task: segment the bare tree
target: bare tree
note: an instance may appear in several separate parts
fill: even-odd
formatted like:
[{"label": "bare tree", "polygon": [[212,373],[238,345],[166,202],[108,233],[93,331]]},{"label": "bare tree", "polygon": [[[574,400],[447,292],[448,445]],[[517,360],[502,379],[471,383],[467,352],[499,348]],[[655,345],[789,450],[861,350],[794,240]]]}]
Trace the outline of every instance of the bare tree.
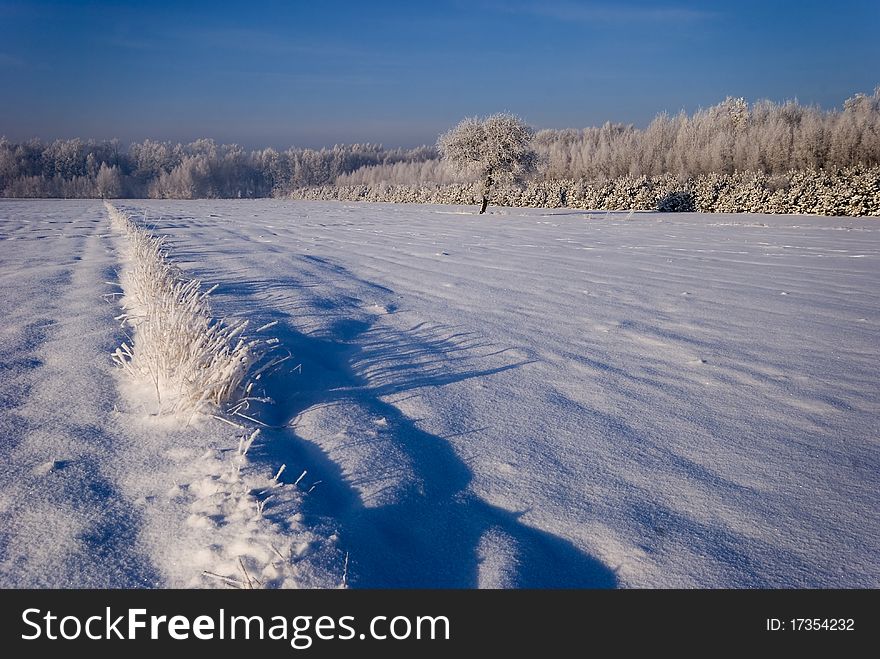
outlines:
[{"label": "bare tree", "polygon": [[531,146],[534,131],[519,118],[511,114],[499,113],[484,119],[474,117],[462,120],[456,127],[439,137],[437,145],[442,158],[451,164],[475,173],[483,184],[480,214],[485,212],[495,184],[519,181],[536,169],[537,156]]}]

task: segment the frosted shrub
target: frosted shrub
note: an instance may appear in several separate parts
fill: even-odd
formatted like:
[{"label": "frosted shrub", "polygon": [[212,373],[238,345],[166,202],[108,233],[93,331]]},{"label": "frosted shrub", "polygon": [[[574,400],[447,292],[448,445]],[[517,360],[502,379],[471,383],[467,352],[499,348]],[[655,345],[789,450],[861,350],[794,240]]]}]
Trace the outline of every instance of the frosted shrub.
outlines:
[{"label": "frosted shrub", "polygon": [[[824,170],[796,171],[770,176],[763,173],[737,172],[729,174],[711,173],[689,178],[668,174],[652,177],[624,175],[613,179],[593,182],[582,179],[563,179],[551,181],[532,181],[524,187],[499,187],[493,197],[498,205],[549,208],[563,207],[602,210],[656,210],[662,204],[671,211],[687,200],[681,194],[689,194],[692,206],[686,205],[677,212],[715,212],[792,213],[825,215],[880,216],[880,167],[855,166],[831,173]],[[295,199],[387,202],[404,203],[409,202],[463,205],[471,205],[481,198],[481,184],[456,184],[325,186],[295,190],[290,197]]]},{"label": "frosted shrub", "polygon": [[121,278],[124,295],[122,304],[124,312],[119,318],[130,330],[130,342],[124,342],[113,354],[115,362],[135,377],[149,381],[156,392],[160,412],[173,413],[207,412],[233,402],[243,388],[246,397],[251,386],[241,387],[247,376],[256,377],[275,362],[265,360],[270,345],[266,340],[244,336],[248,321],[232,324],[213,318],[207,298],[213,289],[202,291],[199,281],[188,278],[165,257],[163,239],[152,236],[111,204],[104,202],[112,223],[126,238],[129,263]]},{"label": "frosted shrub", "polygon": [[657,204],[657,210],[661,212],[694,212],[696,208],[693,194],[687,191],[677,191],[669,194],[660,199]]}]

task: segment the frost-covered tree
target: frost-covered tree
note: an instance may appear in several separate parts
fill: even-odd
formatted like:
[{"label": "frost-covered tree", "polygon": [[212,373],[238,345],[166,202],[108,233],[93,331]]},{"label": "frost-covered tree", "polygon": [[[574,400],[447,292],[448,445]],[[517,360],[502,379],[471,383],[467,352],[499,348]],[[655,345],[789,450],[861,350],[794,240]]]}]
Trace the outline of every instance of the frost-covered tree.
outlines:
[{"label": "frost-covered tree", "polygon": [[211,161],[204,155],[191,156],[187,155],[171,172],[163,172],[152,184],[149,191],[150,198],[192,199],[205,198],[213,198],[217,196],[212,184],[211,167]]},{"label": "frost-covered tree", "polygon": [[95,179],[95,192],[102,198],[117,198],[121,196],[123,191],[122,182],[118,167],[114,166],[108,167],[106,163],[102,163]]},{"label": "frost-covered tree", "polygon": [[171,172],[181,161],[184,154],[181,145],[173,145],[169,142],[158,142],[147,139],[142,143],[134,143],[130,145],[129,152],[135,167],[134,175],[143,182],[149,182],[155,180],[164,172]]},{"label": "frost-covered tree", "polygon": [[453,165],[476,173],[483,183],[480,214],[485,212],[494,187],[498,184],[519,181],[535,170],[537,157],[531,145],[534,131],[519,118],[508,113],[498,113],[483,119],[474,117],[462,120],[456,127],[440,136],[437,145],[443,159]]}]

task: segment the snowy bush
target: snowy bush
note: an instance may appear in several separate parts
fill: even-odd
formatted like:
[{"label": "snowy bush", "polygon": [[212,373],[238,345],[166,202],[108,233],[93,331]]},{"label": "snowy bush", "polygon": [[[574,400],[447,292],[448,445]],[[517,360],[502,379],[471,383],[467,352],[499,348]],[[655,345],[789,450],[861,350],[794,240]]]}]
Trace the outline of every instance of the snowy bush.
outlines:
[{"label": "snowy bush", "polygon": [[[823,170],[794,171],[772,177],[762,173],[736,172],[729,174],[712,173],[696,177],[682,178],[669,174],[653,177],[626,175],[608,180],[592,182],[584,180],[531,181],[523,188],[511,186],[499,188],[493,197],[497,205],[531,207],[564,207],[603,210],[657,210],[662,202],[682,204],[689,198],[692,205],[679,206],[682,213],[688,209],[706,213],[721,212],[787,213],[858,216],[880,216],[880,167],[855,166],[831,173]],[[480,183],[457,183],[453,184],[325,186],[298,189],[290,195],[294,199],[356,201],[472,205],[482,197]]]},{"label": "snowy bush", "polygon": [[694,198],[692,193],[687,191],[676,191],[662,197],[657,203],[657,210],[661,212],[694,212],[696,209]]},{"label": "snowy bush", "polygon": [[114,353],[114,360],[125,370],[137,378],[148,380],[155,392],[161,412],[179,413],[205,412],[239,400],[247,400],[252,384],[242,385],[247,377],[258,378],[261,372],[279,361],[265,359],[271,342],[246,336],[247,321],[229,324],[212,316],[207,296],[214,290],[202,291],[199,281],[186,278],[166,257],[163,239],[154,237],[139,227],[123,212],[105,202],[112,224],[126,238],[127,264],[120,278],[124,294],[122,302],[124,312],[119,318],[130,330],[130,341],[122,344]]}]

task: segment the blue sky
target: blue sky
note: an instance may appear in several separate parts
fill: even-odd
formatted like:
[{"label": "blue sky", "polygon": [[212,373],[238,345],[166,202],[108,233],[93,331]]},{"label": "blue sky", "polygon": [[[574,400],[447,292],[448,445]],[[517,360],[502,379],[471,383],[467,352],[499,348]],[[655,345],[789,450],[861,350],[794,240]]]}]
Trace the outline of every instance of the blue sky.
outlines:
[{"label": "blue sky", "polygon": [[536,127],[581,127],[615,121],[645,125],[656,113],[712,105],[728,95],[806,102],[833,108],[855,92],[871,92],[880,82],[880,3],[875,0],[698,2],[527,0],[340,1],[236,2],[139,1],[117,2],[0,2],[0,134],[13,139],[65,137],[190,140],[201,135],[248,146],[313,146],[356,141],[406,146],[433,142],[437,135],[464,116],[505,110],[517,113]]}]

